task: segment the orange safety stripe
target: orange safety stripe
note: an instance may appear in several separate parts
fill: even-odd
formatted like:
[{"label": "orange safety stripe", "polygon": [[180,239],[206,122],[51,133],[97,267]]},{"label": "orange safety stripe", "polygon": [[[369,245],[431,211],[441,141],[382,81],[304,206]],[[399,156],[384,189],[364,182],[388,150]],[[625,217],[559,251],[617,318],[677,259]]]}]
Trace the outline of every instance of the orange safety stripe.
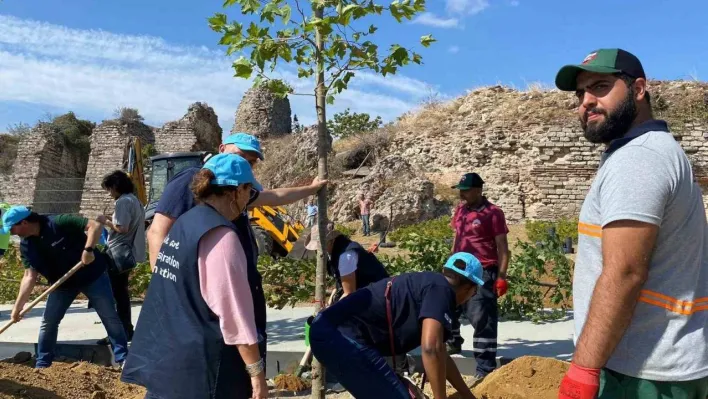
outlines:
[{"label": "orange safety stripe", "polygon": [[[666,309],[670,311],[684,315],[691,315],[699,311],[708,310],[708,305],[695,306],[700,303],[708,302],[708,297],[700,298],[693,301],[687,301],[681,300],[656,292],[648,290],[642,290],[640,293],[639,301]],[[660,299],[661,300],[653,299],[652,297]]]},{"label": "orange safety stripe", "polygon": [[598,225],[594,225],[580,222],[578,224],[578,233],[580,234],[587,235],[592,237],[601,238],[602,236],[602,227]]}]

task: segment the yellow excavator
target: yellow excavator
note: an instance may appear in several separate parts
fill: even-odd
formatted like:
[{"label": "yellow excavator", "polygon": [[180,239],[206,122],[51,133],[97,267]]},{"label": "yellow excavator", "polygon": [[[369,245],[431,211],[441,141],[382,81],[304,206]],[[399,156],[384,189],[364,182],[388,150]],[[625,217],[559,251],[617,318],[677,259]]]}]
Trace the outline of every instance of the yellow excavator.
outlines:
[{"label": "yellow excavator", "polygon": [[[249,218],[254,232],[256,244],[260,255],[268,254],[274,257],[286,257],[293,248],[294,243],[299,239],[304,227],[299,221],[293,219],[283,207],[275,207],[263,206],[249,209]],[[169,153],[157,155],[150,158],[151,171],[150,176],[150,187],[145,207],[145,218],[147,227],[152,222],[157,204],[168,181],[175,175],[187,168],[202,166],[209,152],[191,152]]]}]

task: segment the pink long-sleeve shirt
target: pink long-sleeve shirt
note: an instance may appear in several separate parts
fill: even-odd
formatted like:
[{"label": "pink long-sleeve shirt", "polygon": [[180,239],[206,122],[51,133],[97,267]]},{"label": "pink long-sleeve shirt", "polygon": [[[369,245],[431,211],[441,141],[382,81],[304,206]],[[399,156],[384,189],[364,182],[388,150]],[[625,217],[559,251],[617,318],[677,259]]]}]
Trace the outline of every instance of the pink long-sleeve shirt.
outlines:
[{"label": "pink long-sleeve shirt", "polygon": [[211,310],[219,317],[220,327],[225,343],[229,345],[244,344],[249,346],[258,342],[252,296],[247,276],[247,263],[244,251],[237,234],[227,227],[222,226],[212,230],[201,238],[198,249],[198,264],[201,294]]}]

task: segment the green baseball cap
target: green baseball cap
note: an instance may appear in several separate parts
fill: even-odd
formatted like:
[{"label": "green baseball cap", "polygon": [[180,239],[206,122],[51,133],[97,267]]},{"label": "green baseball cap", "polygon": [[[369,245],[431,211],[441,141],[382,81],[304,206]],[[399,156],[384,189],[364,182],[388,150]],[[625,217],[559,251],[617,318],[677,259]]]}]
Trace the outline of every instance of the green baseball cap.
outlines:
[{"label": "green baseball cap", "polygon": [[468,190],[472,188],[483,188],[484,182],[480,176],[476,173],[467,173],[462,176],[457,185],[450,187],[454,189],[464,190]]},{"label": "green baseball cap", "polygon": [[561,68],[558,73],[555,80],[556,85],[560,90],[567,91],[576,91],[576,76],[582,71],[608,74],[623,73],[634,78],[646,78],[642,65],[638,58],[625,50],[617,49],[599,49],[592,52],[579,64],[575,65],[566,65]]}]

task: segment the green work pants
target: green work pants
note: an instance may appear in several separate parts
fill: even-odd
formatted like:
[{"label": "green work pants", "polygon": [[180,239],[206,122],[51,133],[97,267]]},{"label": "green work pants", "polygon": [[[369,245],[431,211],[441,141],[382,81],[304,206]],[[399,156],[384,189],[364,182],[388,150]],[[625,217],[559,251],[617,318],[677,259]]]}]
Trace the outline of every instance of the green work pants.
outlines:
[{"label": "green work pants", "polygon": [[708,398],[708,376],[697,380],[687,381],[652,381],[628,376],[607,369],[603,369],[601,374],[599,395],[597,399],[704,399]]}]

